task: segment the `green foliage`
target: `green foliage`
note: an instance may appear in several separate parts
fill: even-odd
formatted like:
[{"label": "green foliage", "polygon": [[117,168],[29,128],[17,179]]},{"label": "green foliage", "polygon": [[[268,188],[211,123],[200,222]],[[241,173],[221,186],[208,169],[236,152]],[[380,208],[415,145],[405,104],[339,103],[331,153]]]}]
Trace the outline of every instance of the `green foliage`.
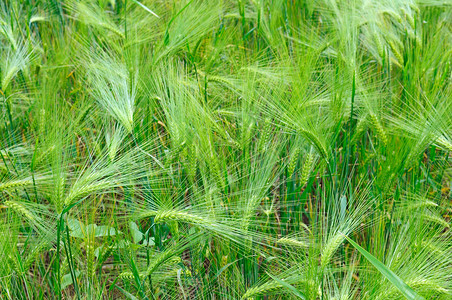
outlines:
[{"label": "green foliage", "polygon": [[164,1],[136,0],[9,0],[0,2],[0,263],[0,298],[8,299],[448,299],[452,297],[451,187],[452,183],[452,94],[451,75],[452,7],[447,1],[281,0],[186,0]]}]

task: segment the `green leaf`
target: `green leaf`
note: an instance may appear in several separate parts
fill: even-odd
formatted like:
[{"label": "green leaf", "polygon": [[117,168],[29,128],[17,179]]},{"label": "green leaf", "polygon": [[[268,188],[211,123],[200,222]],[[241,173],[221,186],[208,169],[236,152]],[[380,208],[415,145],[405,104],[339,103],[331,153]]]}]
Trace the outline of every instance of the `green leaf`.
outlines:
[{"label": "green leaf", "polygon": [[136,245],[137,244],[142,240],[144,239],[144,236],[135,222],[131,221],[130,223],[129,221],[129,229],[131,234],[132,234],[133,241]]},{"label": "green leaf", "polygon": [[138,298],[133,295],[120,287],[116,285],[114,286],[121,292],[122,292],[127,299],[136,300],[138,300]]},{"label": "green leaf", "polygon": [[140,6],[148,12],[155,16],[155,17],[160,18],[157,14],[141,3],[136,0],[131,0]]},{"label": "green leaf", "polygon": [[103,244],[102,246],[97,247],[94,252],[95,257],[99,259],[99,257],[101,254],[104,248]]},{"label": "green leaf", "polygon": [[419,295],[400,278],[381,262],[367,251],[351,239],[344,235],[347,240],[371,263],[377,268],[379,272],[395,286],[407,299],[413,299],[417,300],[426,299]]},{"label": "green leaf", "polygon": [[[70,273],[68,273],[63,276],[61,280],[61,288],[62,290],[69,286],[73,284],[72,278]],[[80,274],[80,271],[75,271],[75,275],[76,279]]]},{"label": "green leaf", "polygon": [[346,213],[347,203],[347,197],[344,195],[343,194],[340,198],[340,221],[343,222],[344,222]]},{"label": "green leaf", "polygon": [[149,240],[145,239],[144,241],[143,239],[142,245],[145,246],[155,246],[155,239],[154,237],[150,237]]},{"label": "green leaf", "polygon": [[267,275],[284,287],[294,295],[299,298],[302,299],[306,299],[303,293],[298,290],[294,287],[288,283],[276,277],[271,275],[272,274],[267,273]]},{"label": "green leaf", "polygon": [[95,235],[96,237],[113,236],[117,234],[121,234],[121,231],[116,231],[115,228],[103,225],[99,226],[98,225],[95,229]]},{"label": "green leaf", "polygon": [[85,225],[80,221],[74,218],[67,217],[67,224],[70,230],[70,236],[73,237],[80,238],[84,238]]},{"label": "green leaf", "polygon": [[113,236],[117,234],[121,234],[123,232],[115,230],[115,228],[103,225],[99,226],[95,224],[84,225],[81,221],[73,218],[67,218],[67,223],[70,230],[70,236],[78,238],[83,238],[94,235],[96,237]]}]

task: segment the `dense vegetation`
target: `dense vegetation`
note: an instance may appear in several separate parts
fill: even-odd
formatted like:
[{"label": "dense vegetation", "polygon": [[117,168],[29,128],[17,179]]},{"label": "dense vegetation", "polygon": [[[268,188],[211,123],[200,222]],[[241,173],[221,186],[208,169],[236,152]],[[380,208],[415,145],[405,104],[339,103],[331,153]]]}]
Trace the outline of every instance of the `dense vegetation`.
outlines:
[{"label": "dense vegetation", "polygon": [[448,299],[452,298],[451,186],[452,182],[452,2],[435,0],[249,0],[168,1],[134,0],[0,0],[0,299]]}]

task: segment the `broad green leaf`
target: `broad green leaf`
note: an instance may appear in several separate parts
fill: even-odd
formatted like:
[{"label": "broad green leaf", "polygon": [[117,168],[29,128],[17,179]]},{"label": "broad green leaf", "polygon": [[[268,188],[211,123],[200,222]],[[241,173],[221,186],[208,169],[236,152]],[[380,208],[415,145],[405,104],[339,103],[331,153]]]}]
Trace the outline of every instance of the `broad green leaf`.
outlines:
[{"label": "broad green leaf", "polygon": [[116,230],[112,227],[106,226],[104,225],[98,226],[95,224],[90,224],[85,226],[82,222],[76,219],[72,218],[68,218],[67,223],[70,230],[70,236],[78,238],[83,238],[94,235],[96,237],[112,236],[117,234],[121,234],[121,232]]},{"label": "broad green leaf", "polygon": [[150,237],[149,240],[145,239],[144,241],[143,239],[142,245],[145,246],[154,246],[155,244],[155,239],[154,237]]},{"label": "broad green leaf", "polygon": [[135,222],[131,221],[130,223],[129,221],[129,229],[132,235],[133,241],[136,245],[137,244],[142,240],[143,240],[144,236]]},{"label": "broad green leaf", "polygon": [[103,244],[102,246],[96,248],[94,252],[95,257],[98,258],[99,258],[100,254],[101,254],[103,249],[104,249],[104,248]]},{"label": "broad green leaf", "polygon": [[84,238],[85,225],[80,221],[74,218],[69,218],[68,216],[67,220],[67,224],[70,230],[70,236],[78,238]]},{"label": "broad green leaf", "polygon": [[[63,276],[61,280],[61,289],[64,289],[69,286],[73,284],[71,274],[69,273]],[[80,274],[80,271],[75,271],[75,275],[76,279]]]},{"label": "broad green leaf", "polygon": [[426,299],[419,295],[410,287],[399,277],[381,262],[367,251],[352,240],[346,236],[345,237],[364,257],[377,268],[379,272],[395,286],[407,299],[419,300]]},{"label": "broad green leaf", "polygon": [[95,230],[95,235],[96,237],[113,236],[117,234],[121,234],[121,231],[117,231],[115,228],[103,225],[99,226],[97,226]]}]

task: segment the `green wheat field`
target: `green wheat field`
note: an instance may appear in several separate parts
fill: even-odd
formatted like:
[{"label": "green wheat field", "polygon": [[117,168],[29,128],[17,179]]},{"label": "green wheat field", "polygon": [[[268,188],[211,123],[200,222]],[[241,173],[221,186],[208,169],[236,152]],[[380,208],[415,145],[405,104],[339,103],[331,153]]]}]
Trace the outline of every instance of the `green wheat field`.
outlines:
[{"label": "green wheat field", "polygon": [[0,0],[0,299],[214,299],[265,300],[452,299],[452,67],[452,0],[6,0]]}]

